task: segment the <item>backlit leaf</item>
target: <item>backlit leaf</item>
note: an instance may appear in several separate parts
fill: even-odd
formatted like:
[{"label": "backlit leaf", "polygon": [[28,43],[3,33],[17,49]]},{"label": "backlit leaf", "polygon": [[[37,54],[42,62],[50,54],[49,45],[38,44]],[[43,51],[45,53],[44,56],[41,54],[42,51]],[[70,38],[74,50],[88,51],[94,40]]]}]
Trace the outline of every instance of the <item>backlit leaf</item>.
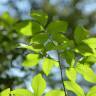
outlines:
[{"label": "backlit leaf", "polygon": [[39,54],[28,54],[26,57],[26,61],[25,59],[22,65],[26,67],[32,67],[38,64],[38,63],[40,59],[39,58]]},{"label": "backlit leaf", "polygon": [[77,95],[75,96],[85,96],[84,93],[83,89],[76,83],[72,81],[64,81],[64,82],[66,89],[71,91]]},{"label": "backlit leaf", "polygon": [[41,74],[39,74],[35,76],[32,81],[32,87],[34,91],[34,96],[41,96],[43,93],[46,87],[46,83],[44,79]]},{"label": "backlit leaf", "polygon": [[58,66],[59,65],[57,61],[51,59],[45,58],[43,62],[43,70],[46,75],[50,75],[49,74],[51,71],[54,65]]},{"label": "backlit leaf", "polygon": [[16,89],[12,91],[11,92],[12,96],[34,96],[33,93],[26,89]]},{"label": "backlit leaf", "polygon": [[0,96],[9,96],[10,94],[11,93],[9,88],[7,89],[5,89],[5,90],[1,92]]},{"label": "backlit leaf", "polygon": [[84,78],[86,80],[92,83],[96,83],[96,75],[93,71],[88,65],[89,64],[82,64],[78,63],[76,67],[76,71],[80,73]]},{"label": "backlit leaf", "polygon": [[86,96],[96,96],[96,86],[93,86],[89,91]]},{"label": "backlit leaf", "polygon": [[69,80],[74,81],[76,80],[76,72],[75,68],[70,68],[66,70],[66,74]]},{"label": "backlit leaf", "polygon": [[65,96],[64,91],[58,90],[52,90],[47,93],[46,94],[45,96]]}]

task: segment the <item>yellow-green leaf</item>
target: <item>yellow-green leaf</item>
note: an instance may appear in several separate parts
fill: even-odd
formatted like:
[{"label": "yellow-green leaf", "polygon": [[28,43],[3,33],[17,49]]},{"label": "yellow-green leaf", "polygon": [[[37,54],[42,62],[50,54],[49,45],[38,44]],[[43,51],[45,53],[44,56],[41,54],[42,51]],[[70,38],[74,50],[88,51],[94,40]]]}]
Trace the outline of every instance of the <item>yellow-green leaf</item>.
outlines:
[{"label": "yellow-green leaf", "polygon": [[14,96],[34,96],[33,93],[26,89],[16,89],[12,91],[11,90],[11,95]]},{"label": "yellow-green leaf", "polygon": [[64,91],[58,90],[52,90],[47,93],[46,94],[45,96],[65,96]]},{"label": "yellow-green leaf", "polygon": [[23,63],[22,65],[26,67],[32,67],[38,64],[38,63],[40,59],[39,58],[39,54],[28,54],[26,57],[26,58]]},{"label": "yellow-green leaf", "polygon": [[75,68],[70,68],[66,70],[66,74],[69,80],[74,81],[76,80],[76,74],[77,76]]},{"label": "yellow-green leaf", "polygon": [[75,96],[85,96],[83,89],[76,83],[72,81],[64,81],[64,82],[66,89],[71,91],[77,95]]},{"label": "yellow-green leaf", "polygon": [[54,65],[58,66],[59,65],[57,61],[51,59],[45,58],[43,62],[43,70],[46,75],[50,75],[49,74],[51,71]]},{"label": "yellow-green leaf", "polygon": [[76,67],[76,71],[80,73],[84,78],[86,80],[92,83],[95,83],[96,85],[96,75],[93,71],[88,65],[89,64],[82,64],[78,63]]},{"label": "yellow-green leaf", "polygon": [[11,92],[10,93],[10,88],[6,89],[5,90],[1,92],[0,96],[9,96]]},{"label": "yellow-green leaf", "polygon": [[86,96],[96,96],[96,86],[93,86],[89,91]]},{"label": "yellow-green leaf", "polygon": [[34,91],[34,96],[41,96],[43,93],[46,87],[46,83],[44,79],[41,74],[39,74],[35,76],[32,81],[32,87]]}]

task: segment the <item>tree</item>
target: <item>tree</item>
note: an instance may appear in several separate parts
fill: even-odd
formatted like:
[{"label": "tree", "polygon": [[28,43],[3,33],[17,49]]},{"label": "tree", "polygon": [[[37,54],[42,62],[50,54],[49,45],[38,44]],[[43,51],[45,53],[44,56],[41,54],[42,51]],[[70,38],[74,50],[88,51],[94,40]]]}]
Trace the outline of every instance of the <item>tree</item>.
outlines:
[{"label": "tree", "polygon": [[[91,36],[89,36],[89,34],[88,30],[87,30],[81,26],[76,26],[74,33],[71,38],[67,35],[68,24],[66,21],[57,19],[53,20],[51,16],[52,21],[49,22],[49,20],[50,16],[49,16],[45,13],[41,11],[33,11],[31,15],[34,19],[16,21],[10,17],[10,21],[8,15],[9,14],[6,14],[2,16],[2,20],[8,19],[7,21],[8,25],[4,25],[7,23],[2,22],[1,25],[3,25],[6,29],[11,25],[9,32],[17,32],[19,37],[17,38],[22,38],[24,43],[20,42],[15,46],[13,46],[13,50],[15,48],[20,49],[24,51],[29,50],[29,51],[25,56],[22,66],[26,68],[31,68],[35,66],[39,67],[42,63],[42,70],[40,70],[32,80],[32,84],[33,92],[31,92],[26,89],[17,89],[13,90],[7,89],[1,92],[1,96],[8,96],[9,94],[15,96],[13,95],[20,96],[22,95],[27,96],[43,96],[41,95],[48,96],[69,96],[68,90],[69,91],[71,91],[78,96],[95,96],[96,86],[92,86],[92,87],[86,95],[84,91],[76,81],[77,75],[78,73],[81,74],[86,81],[96,84],[96,75],[91,68],[94,63],[95,65],[96,59],[96,46],[95,41],[96,43],[96,38]],[[61,77],[61,83],[63,87],[61,91],[61,88],[57,89],[54,89],[46,93],[44,91],[46,87],[46,81],[43,76],[48,76],[54,66],[55,66],[60,69]],[[54,51],[57,55],[57,59],[52,58],[52,57],[48,52]],[[63,62],[65,59],[68,66],[66,66]],[[65,76],[66,74],[67,80],[65,80]],[[63,73],[63,68],[65,71],[65,73]]]}]

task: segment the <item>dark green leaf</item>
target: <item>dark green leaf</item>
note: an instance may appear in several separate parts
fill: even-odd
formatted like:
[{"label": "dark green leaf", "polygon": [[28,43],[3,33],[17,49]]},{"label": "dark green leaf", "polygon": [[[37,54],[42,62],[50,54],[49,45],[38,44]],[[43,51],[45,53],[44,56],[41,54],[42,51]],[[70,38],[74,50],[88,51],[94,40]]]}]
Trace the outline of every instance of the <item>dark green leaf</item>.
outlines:
[{"label": "dark green leaf", "polygon": [[76,42],[76,43],[80,43],[80,42],[88,37],[88,31],[82,27],[81,26],[77,26],[74,33],[74,38]]}]

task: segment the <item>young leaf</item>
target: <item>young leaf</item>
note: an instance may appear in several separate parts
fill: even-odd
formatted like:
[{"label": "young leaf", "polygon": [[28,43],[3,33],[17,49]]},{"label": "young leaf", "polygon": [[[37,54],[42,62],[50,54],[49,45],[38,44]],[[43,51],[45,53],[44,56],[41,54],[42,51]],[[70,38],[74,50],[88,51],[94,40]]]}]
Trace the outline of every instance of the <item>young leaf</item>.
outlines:
[{"label": "young leaf", "polygon": [[70,68],[66,70],[66,74],[69,80],[70,80],[74,82],[76,79],[76,74],[77,76],[75,68]]},{"label": "young leaf", "polygon": [[92,83],[95,83],[96,85],[96,75],[93,71],[88,65],[89,64],[82,64],[78,63],[76,67],[76,71],[80,73],[84,78],[86,80]]},{"label": "young leaf", "polygon": [[58,66],[58,62],[54,60],[46,58],[45,58],[43,62],[43,70],[46,75],[50,75],[49,74],[54,65]]},{"label": "young leaf", "polygon": [[41,74],[39,74],[35,76],[32,81],[32,87],[34,91],[34,96],[41,96],[43,93],[46,87],[46,83],[44,79]]},{"label": "young leaf", "polygon": [[96,38],[90,38],[83,40],[84,43],[88,45],[88,46],[94,50],[96,47]]},{"label": "young leaf", "polygon": [[11,90],[11,95],[14,96],[34,96],[33,93],[26,89],[16,89],[12,91]]},{"label": "young leaf", "polygon": [[1,92],[0,96],[9,96],[10,94],[11,93],[9,88],[7,89],[5,89],[5,90]]},{"label": "young leaf", "polygon": [[93,86],[89,91],[86,96],[96,96],[96,86]]},{"label": "young leaf", "polygon": [[23,63],[22,65],[26,67],[32,67],[38,64],[38,63],[40,59],[39,58],[39,54],[28,54],[26,57],[26,59]]},{"label": "young leaf", "polygon": [[21,27],[20,33],[21,33],[26,36],[31,36],[32,34],[32,23],[30,21],[27,25],[22,28]]},{"label": "young leaf", "polygon": [[47,93],[46,94],[45,96],[65,96],[64,91],[58,90],[52,90]]},{"label": "young leaf", "polygon": [[79,43],[83,40],[88,37],[88,31],[82,27],[78,26],[77,26],[74,33],[74,38],[77,44],[78,43]]},{"label": "young leaf", "polygon": [[47,22],[48,16],[45,12],[39,11],[32,11],[32,15],[33,19],[34,19],[38,22],[44,26]]},{"label": "young leaf", "polygon": [[18,48],[22,48],[34,51],[35,52],[39,52],[43,49],[39,48],[42,46],[37,43],[32,45],[28,45],[21,43],[20,43],[18,47]]},{"label": "young leaf", "polygon": [[38,33],[42,31],[44,31],[43,27],[39,24],[35,22],[28,20],[24,20],[26,21],[17,22],[19,23],[14,24],[14,28],[13,29],[25,36],[31,36]]},{"label": "young leaf", "polygon": [[51,22],[48,27],[47,30],[50,34],[51,33],[62,32],[66,32],[66,30],[68,25],[67,22],[58,20],[54,20],[56,21]]},{"label": "young leaf", "polygon": [[95,55],[91,55],[86,57],[80,62],[84,64],[85,63],[92,64],[96,63],[96,56]]},{"label": "young leaf", "polygon": [[84,93],[83,89],[76,83],[72,81],[64,81],[65,86],[67,90],[69,90],[73,92],[78,96],[85,96]]}]

